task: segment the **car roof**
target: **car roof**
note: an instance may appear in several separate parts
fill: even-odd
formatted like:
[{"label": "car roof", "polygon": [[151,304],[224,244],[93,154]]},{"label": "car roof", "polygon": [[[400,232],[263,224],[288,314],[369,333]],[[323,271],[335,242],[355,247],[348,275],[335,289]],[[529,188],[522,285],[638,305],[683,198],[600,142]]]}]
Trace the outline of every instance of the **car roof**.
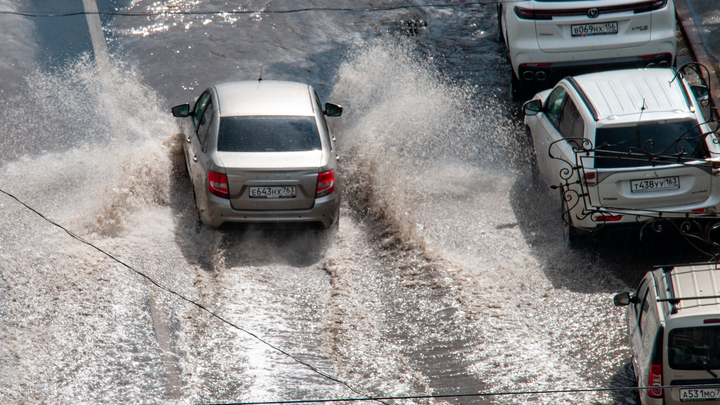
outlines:
[{"label": "car roof", "polygon": [[[675,306],[678,312],[670,317],[683,316],[720,314],[720,268],[714,264],[678,266],[669,271],[672,284],[666,291],[660,292],[661,298],[672,298],[668,291],[672,290],[673,297],[680,299]],[[658,270],[655,276],[665,278],[663,270]],[[666,307],[671,309],[671,303]],[[661,283],[667,287],[668,283]],[[697,297],[714,297],[712,298],[701,298]]]},{"label": "car roof", "polygon": [[647,69],[631,69],[603,72],[574,76],[574,79],[594,108],[597,115],[598,126],[618,124],[628,122],[646,122],[666,119],[670,120],[696,117],[688,105],[687,96],[678,79],[674,80],[676,74],[674,70],[669,68],[649,68]]},{"label": "car roof", "polygon": [[315,116],[311,95],[312,93],[310,85],[295,82],[264,80],[255,80],[253,81],[240,81],[224,83],[214,86],[218,96],[220,117],[234,116]]}]

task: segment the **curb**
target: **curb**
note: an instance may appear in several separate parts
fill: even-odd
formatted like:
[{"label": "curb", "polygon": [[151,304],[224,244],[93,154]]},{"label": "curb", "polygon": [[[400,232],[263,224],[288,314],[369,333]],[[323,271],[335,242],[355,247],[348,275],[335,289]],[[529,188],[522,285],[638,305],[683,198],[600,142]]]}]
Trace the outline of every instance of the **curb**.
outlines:
[{"label": "curb", "polygon": [[720,105],[720,85],[715,67],[710,59],[706,48],[694,19],[687,4],[686,0],[675,0],[676,19],[680,22],[681,29],[687,40],[690,46],[690,49],[696,61],[706,66],[710,72],[709,85],[712,88],[711,97],[713,104],[716,108]]}]

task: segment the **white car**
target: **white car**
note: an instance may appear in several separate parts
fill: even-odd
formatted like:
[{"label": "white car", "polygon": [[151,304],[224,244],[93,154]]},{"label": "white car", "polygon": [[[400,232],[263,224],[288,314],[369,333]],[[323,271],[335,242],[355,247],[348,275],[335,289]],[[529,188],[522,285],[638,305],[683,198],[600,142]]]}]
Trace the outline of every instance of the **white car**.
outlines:
[{"label": "white car", "polygon": [[315,223],[326,229],[334,227],[338,223],[340,200],[340,187],[337,169],[337,150],[324,116],[341,116],[342,107],[328,102],[323,110],[317,93],[311,86],[301,83],[263,80],[231,82],[213,86],[202,92],[191,111],[189,103],[172,107],[173,116],[182,118],[183,143],[186,165],[193,187],[196,204],[201,221],[210,226],[218,227],[225,223],[285,223],[292,222]]},{"label": "white car", "polygon": [[661,267],[646,274],[634,292],[617,294],[614,298],[615,306],[627,306],[626,317],[633,368],[637,381],[641,403],[645,405],[674,405],[697,401],[713,404],[720,403],[720,323],[720,269],[714,264]]},{"label": "white car", "polygon": [[500,0],[498,4],[498,24],[500,41],[507,45],[512,69],[511,93],[514,98],[531,89],[536,91],[552,87],[557,81],[570,74],[580,74],[612,69],[659,66],[668,67],[674,63],[676,52],[676,26],[674,0]]},{"label": "white car", "polygon": [[525,123],[531,136],[536,162],[536,169],[544,181],[561,190],[563,219],[569,244],[577,243],[589,232],[605,226],[641,222],[650,218],[715,217],[720,207],[720,144],[703,117],[702,105],[708,98],[707,86],[690,85],[682,75],[671,68],[652,68],[613,71],[566,77],[552,89],[539,93],[524,105]]}]

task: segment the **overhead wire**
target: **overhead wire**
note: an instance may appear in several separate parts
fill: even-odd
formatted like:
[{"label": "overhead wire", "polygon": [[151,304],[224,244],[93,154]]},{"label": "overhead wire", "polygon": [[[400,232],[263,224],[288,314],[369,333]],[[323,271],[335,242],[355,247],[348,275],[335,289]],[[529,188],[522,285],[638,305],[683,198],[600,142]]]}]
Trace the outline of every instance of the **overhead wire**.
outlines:
[{"label": "overhead wire", "polygon": [[0,188],[0,192],[11,198],[47,222],[62,230],[70,236],[80,242],[92,248],[145,279],[160,289],[165,291],[179,298],[184,301],[193,305],[220,321],[233,328],[243,332],[276,351],[290,358],[297,363],[306,367],[315,373],[327,379],[342,385],[349,389],[357,395],[364,395],[363,393],[348,383],[320,370],[311,364],[300,359],[296,356],[269,342],[263,339],[256,334],[246,329],[241,327],[219,315],[200,303],[188,298],[155,280],[146,274],[138,270],[110,253],[78,235],[59,223],[49,218],[45,215],[20,199],[11,193]]},{"label": "overhead wire", "polygon": [[118,16],[127,17],[147,17],[162,16],[185,15],[233,15],[256,14],[260,13],[265,14],[287,14],[318,11],[333,12],[382,12],[409,9],[432,8],[466,8],[471,6],[496,4],[497,0],[487,0],[483,1],[458,4],[431,4],[421,5],[411,4],[364,8],[329,7],[307,8],[300,8],[281,10],[241,10],[219,11],[185,10],[171,9],[158,12],[103,11],[85,11],[48,13],[38,12],[28,12],[8,10],[0,10],[0,14],[15,15],[27,17],[36,17],[40,18],[49,17],[64,17],[84,15]]},{"label": "overhead wire", "polygon": [[[642,390],[664,388],[682,388],[682,386],[600,388],[591,388],[547,390],[484,392],[460,394],[447,394],[400,396],[365,396],[357,389],[348,383],[318,369],[314,366],[298,358],[294,355],[268,342],[252,332],[237,325],[212,311],[203,305],[165,286],[144,273],[136,269],[107,251],[86,240],[59,223],[53,220],[20,199],[13,194],[0,188],[0,193],[4,194],[49,223],[60,229],[76,240],[94,249],[119,264],[145,279],[158,288],[171,294],[190,304],[195,306],[223,323],[245,333],[276,351],[290,358],[297,363],[306,367],[320,376],[344,386],[362,397],[354,398],[317,399],[250,402],[208,403],[202,405],[272,405],[316,403],[357,402],[373,401],[388,404],[383,401],[398,400],[431,399],[500,396],[508,396],[552,394]],[[718,387],[717,383],[709,386]],[[687,387],[698,387],[697,385]]]}]

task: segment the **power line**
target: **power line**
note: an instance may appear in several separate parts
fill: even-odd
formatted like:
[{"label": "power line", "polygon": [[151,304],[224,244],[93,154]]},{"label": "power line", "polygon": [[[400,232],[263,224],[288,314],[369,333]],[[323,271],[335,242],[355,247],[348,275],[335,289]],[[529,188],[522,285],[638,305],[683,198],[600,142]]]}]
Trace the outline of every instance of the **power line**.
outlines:
[{"label": "power line", "polygon": [[[131,266],[115,256],[92,243],[84,239],[57,222],[49,218],[14,195],[0,188],[0,192],[15,200],[20,204],[40,217],[47,222],[59,228],[76,240],[92,248],[140,276],[144,278],[160,289],[178,297],[182,300],[193,305],[229,326],[247,334],[276,351],[290,358],[297,363],[302,365],[319,375],[327,379],[342,385],[349,389],[356,394],[363,395],[359,390],[353,387],[348,383],[336,377],[321,371],[314,366],[298,358],[294,355],[264,340],[254,333],[243,328],[215,313],[203,305],[159,283],[149,276]],[[378,400],[369,399],[374,401]]]},{"label": "power line", "polygon": [[[327,379],[342,385],[359,395],[363,395],[359,390],[353,387],[348,383],[319,370],[314,366],[302,360],[280,348],[264,340],[254,333],[243,328],[215,313],[203,305],[167,287],[108,252],[69,230],[64,226],[49,218],[14,195],[0,188],[0,192],[11,198],[47,222],[62,230],[70,236],[80,242],[91,247],[102,254],[147,280],[158,288],[178,297],[182,300],[193,305],[229,326],[247,334],[276,351],[290,358],[297,363],[302,365],[319,375]],[[461,394],[446,394],[428,395],[371,397],[365,396],[357,398],[318,399],[275,401],[219,403],[203,405],[270,405],[347,402],[363,402],[372,401],[384,403],[391,400],[432,399],[499,396],[514,396],[525,395],[596,392],[644,390],[651,389],[668,388],[681,388],[686,386],[656,386],[652,387],[593,388],[552,390],[485,392]],[[701,387],[698,385],[692,385],[687,387]],[[719,386],[716,384],[708,386]]]},{"label": "power line", "polygon": [[120,16],[123,17],[148,17],[163,16],[186,15],[217,15],[221,16],[228,15],[271,14],[286,14],[321,11],[328,12],[383,12],[407,9],[434,8],[466,8],[471,6],[496,4],[496,0],[486,0],[484,1],[460,4],[438,4],[416,5],[411,4],[370,8],[351,8],[333,7],[311,8],[302,8],[282,10],[243,10],[215,11],[171,10],[160,12],[134,12],[124,11],[92,12],[84,11],[51,13],[14,11],[8,10],[0,10],[0,14],[13,15],[28,17],[44,18],[51,17],[64,17],[84,15]]},{"label": "power line", "polygon": [[535,395],[550,394],[582,393],[597,392],[636,391],[642,390],[661,389],[698,388],[702,387],[709,388],[716,388],[720,386],[719,384],[707,384],[705,385],[683,385],[663,386],[641,387],[596,388],[588,388],[557,390],[508,391],[494,392],[459,394],[448,394],[426,395],[359,398],[317,399],[274,401],[250,402],[212,403],[197,404],[200,405],[280,405],[295,404],[318,403],[353,402],[376,401],[401,400],[426,399],[437,399],[460,398],[474,397],[505,396]]}]

